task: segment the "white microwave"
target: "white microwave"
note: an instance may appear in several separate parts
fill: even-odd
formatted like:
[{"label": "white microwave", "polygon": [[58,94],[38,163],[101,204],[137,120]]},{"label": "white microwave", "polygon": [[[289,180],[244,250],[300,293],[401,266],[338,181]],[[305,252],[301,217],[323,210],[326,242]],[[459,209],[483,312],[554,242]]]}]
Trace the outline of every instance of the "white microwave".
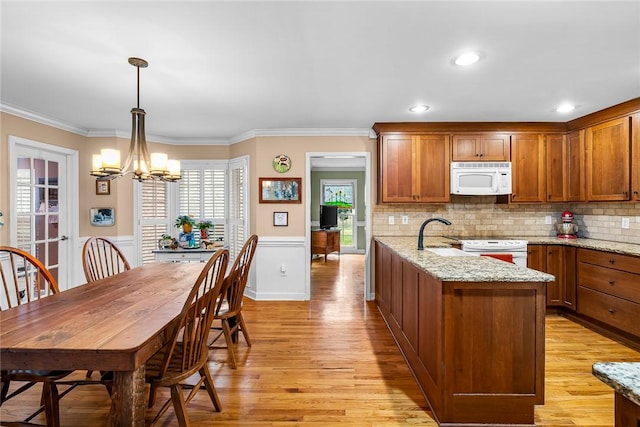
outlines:
[{"label": "white microwave", "polygon": [[457,195],[502,195],[511,194],[512,190],[511,162],[453,162],[451,165],[450,193]]}]

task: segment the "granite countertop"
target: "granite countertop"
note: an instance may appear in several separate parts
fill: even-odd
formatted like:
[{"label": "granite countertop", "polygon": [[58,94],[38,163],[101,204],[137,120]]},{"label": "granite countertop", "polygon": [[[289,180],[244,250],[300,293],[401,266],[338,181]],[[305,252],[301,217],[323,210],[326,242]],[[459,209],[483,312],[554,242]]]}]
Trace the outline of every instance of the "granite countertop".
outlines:
[{"label": "granite countertop", "polygon": [[634,402],[635,404],[640,405],[640,362],[598,362],[592,365],[592,374],[626,398]]},{"label": "granite countertop", "polygon": [[575,247],[598,250],[611,252],[628,255],[640,256],[640,245],[638,244],[617,242],[602,240],[582,238],[572,239],[564,239],[551,236],[489,236],[485,237],[455,237],[447,238],[456,242],[463,240],[489,239],[494,240],[525,240],[530,244],[545,244],[575,246]]},{"label": "granite countertop", "polygon": [[416,249],[417,239],[413,237],[375,237],[378,241],[390,248],[403,258],[441,281],[484,282],[549,282],[555,280],[554,276],[539,271],[517,266],[513,264],[487,257],[473,256],[441,256],[427,250],[427,248],[446,248],[457,242],[455,240],[443,237],[424,237],[424,244],[425,250],[421,251]]}]

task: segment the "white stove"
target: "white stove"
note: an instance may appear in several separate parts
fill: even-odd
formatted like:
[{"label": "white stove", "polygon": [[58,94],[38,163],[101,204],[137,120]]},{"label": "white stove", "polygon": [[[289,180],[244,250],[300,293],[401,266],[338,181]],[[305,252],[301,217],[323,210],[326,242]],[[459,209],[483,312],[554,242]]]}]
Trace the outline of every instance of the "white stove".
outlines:
[{"label": "white stove", "polygon": [[509,240],[493,239],[491,240],[460,240],[462,250],[466,252],[473,253],[477,255],[482,255],[493,256],[491,255],[505,256],[518,266],[527,267],[527,246],[528,242],[525,240]]}]

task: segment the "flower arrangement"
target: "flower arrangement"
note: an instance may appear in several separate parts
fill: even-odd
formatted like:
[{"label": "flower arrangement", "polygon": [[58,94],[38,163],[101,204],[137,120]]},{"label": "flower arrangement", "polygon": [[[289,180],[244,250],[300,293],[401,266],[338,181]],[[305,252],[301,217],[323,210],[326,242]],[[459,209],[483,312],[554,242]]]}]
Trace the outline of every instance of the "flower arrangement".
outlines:
[{"label": "flower arrangement", "polygon": [[181,226],[188,225],[193,226],[195,225],[195,221],[191,216],[187,215],[181,215],[176,218],[175,227],[178,228],[183,227]]},{"label": "flower arrangement", "polygon": [[212,227],[213,227],[213,223],[211,221],[207,220],[200,220],[199,222],[195,224],[196,228],[197,228],[201,230],[206,230]]}]

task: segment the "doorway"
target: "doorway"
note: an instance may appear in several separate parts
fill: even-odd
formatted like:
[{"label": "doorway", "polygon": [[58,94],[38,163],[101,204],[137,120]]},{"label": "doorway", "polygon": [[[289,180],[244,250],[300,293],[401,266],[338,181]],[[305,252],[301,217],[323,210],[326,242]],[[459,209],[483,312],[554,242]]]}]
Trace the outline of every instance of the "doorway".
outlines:
[{"label": "doorway", "polygon": [[[10,210],[11,216],[10,245],[24,250],[35,256],[53,274],[61,291],[75,285],[74,273],[69,267],[77,256],[74,250],[76,238],[70,239],[78,234],[77,226],[78,196],[78,155],[77,151],[16,137],[9,136],[9,144],[11,205]],[[72,230],[72,224],[76,224],[76,228]]]},{"label": "doorway", "polygon": [[357,181],[353,179],[320,179],[320,204],[337,206],[338,212],[338,228],[340,231],[340,246],[341,252],[357,252],[358,247],[357,206]]},{"label": "doorway", "polygon": [[[353,202],[354,208],[343,211],[343,217],[339,219],[339,226],[345,226],[351,236],[344,236],[341,232],[341,252],[363,253],[364,259],[364,300],[374,299],[370,284],[370,273],[371,211],[371,152],[342,152],[338,153],[308,152],[306,156],[306,177],[305,192],[310,196],[305,198],[306,206],[306,258],[307,262],[306,275],[306,289],[310,291],[311,257],[311,229],[319,226],[319,206],[325,201],[341,202],[345,195],[336,198],[337,191],[350,191],[348,186],[354,183]],[[324,196],[321,181],[329,186],[325,187],[332,192]],[[350,245],[342,245],[350,243],[344,240],[351,240]],[[335,188],[330,186],[336,184]]]}]

